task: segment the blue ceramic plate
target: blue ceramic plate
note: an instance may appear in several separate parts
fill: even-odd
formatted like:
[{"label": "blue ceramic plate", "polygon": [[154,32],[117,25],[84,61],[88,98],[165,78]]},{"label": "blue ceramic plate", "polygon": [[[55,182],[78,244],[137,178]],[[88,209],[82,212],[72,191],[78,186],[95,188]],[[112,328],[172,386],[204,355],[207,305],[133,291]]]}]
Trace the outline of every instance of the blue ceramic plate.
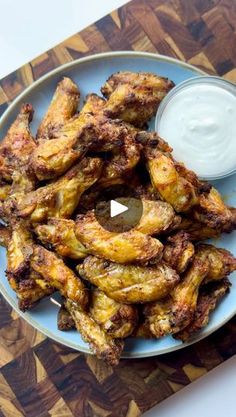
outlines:
[{"label": "blue ceramic plate", "polygon": [[[112,73],[125,70],[134,71],[149,71],[170,78],[177,84],[189,78],[203,74],[199,69],[169,57],[139,52],[117,52],[96,55],[78,60],[60,67],[43,77],[28,88],[12,103],[0,120],[0,137],[3,137],[19,110],[21,103],[26,102],[32,103],[36,111],[32,127],[34,131],[46,110],[58,82],[62,76],[69,76],[78,84],[83,98],[89,93],[94,92],[99,94],[101,86]],[[58,307],[47,300],[42,301],[35,309],[24,314],[18,310],[16,297],[9,285],[5,276],[6,262],[5,250],[0,248],[0,271],[1,275],[0,290],[5,298],[22,317],[35,328],[51,338],[65,345],[83,352],[90,352],[88,345],[82,341],[80,335],[76,331],[62,332],[57,329],[57,313]],[[184,347],[189,344],[184,344],[169,337],[157,340],[127,339],[123,357],[145,357],[157,355],[173,351]],[[231,280],[233,285],[230,294],[226,296],[212,315],[209,325],[194,338],[191,343],[198,341],[215,331],[231,318],[236,312],[236,274],[231,274]],[[220,190],[228,204],[236,206],[236,174],[223,180],[217,182],[213,185]],[[218,246],[226,248],[236,255],[236,247],[235,242],[236,232],[229,235],[225,235],[214,243]]]}]

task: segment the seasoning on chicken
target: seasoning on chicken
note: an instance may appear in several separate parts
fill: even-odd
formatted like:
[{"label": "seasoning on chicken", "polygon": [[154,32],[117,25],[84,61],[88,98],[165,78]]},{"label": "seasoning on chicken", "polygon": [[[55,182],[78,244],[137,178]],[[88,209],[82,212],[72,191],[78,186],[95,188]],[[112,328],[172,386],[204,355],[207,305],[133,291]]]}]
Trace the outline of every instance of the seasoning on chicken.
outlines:
[{"label": "seasoning on chicken", "polygon": [[121,303],[133,304],[136,303],[144,303],[161,299],[169,294],[177,284],[179,281],[179,277],[173,269],[164,263],[159,263],[156,265],[151,266],[123,265],[107,261],[93,256],[88,256],[77,268],[80,276],[95,285],[100,289],[109,297]]},{"label": "seasoning on chicken", "polygon": [[77,86],[72,80],[65,76],[58,84],[49,107],[38,128],[37,135],[37,139],[50,139],[54,136],[58,129],[66,122],[76,113],[79,103],[80,98],[80,94],[79,90]]},{"label": "seasoning on chicken", "polygon": [[109,77],[105,84],[101,89],[102,93],[108,100],[104,112],[108,117],[121,119],[138,127],[143,127],[155,115],[159,105],[162,100],[174,85],[174,83],[166,78],[161,77],[151,73],[118,72]]}]

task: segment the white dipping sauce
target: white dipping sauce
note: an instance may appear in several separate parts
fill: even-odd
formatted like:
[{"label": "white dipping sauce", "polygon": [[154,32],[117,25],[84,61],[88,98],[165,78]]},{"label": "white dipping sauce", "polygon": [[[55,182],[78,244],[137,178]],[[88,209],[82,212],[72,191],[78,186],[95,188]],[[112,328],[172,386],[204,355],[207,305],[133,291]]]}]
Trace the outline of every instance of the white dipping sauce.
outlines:
[{"label": "white dipping sauce", "polygon": [[233,171],[236,167],[236,95],[219,86],[205,83],[186,86],[172,97],[164,109],[159,121],[158,128],[159,135],[169,143],[173,148],[173,155],[176,160],[184,162],[188,168],[193,170],[202,178],[210,178],[223,176]]}]

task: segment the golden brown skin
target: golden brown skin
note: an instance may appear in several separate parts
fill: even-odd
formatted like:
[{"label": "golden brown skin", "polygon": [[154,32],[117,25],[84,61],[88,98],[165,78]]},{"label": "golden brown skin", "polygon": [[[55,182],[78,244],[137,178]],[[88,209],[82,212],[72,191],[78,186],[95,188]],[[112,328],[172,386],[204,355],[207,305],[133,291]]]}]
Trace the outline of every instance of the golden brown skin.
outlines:
[{"label": "golden brown skin", "polygon": [[142,199],[143,213],[139,223],[135,228],[137,230],[145,234],[150,235],[157,235],[163,232],[172,225],[175,220],[176,215],[171,205],[168,204],[159,200],[155,201],[155,200]]},{"label": "golden brown skin", "polygon": [[89,110],[92,105],[85,103],[84,107],[79,114],[75,116],[62,126],[50,141],[41,141],[39,145],[33,154],[31,160],[32,169],[39,180],[56,178],[68,169],[88,150],[100,152],[115,150],[110,160],[111,167],[109,171],[108,165],[106,169],[110,172],[110,170],[115,171],[115,175],[120,175],[120,171],[125,172],[137,164],[140,156],[140,145],[135,142],[136,131],[133,127],[126,124],[119,120],[109,120],[101,114],[97,115],[91,112],[89,114],[85,109]]},{"label": "golden brown skin", "polygon": [[[161,196],[162,199],[172,205],[176,212],[185,212],[190,210],[198,201],[197,189],[194,183],[190,182],[186,175],[182,176],[176,168],[175,163],[169,152],[163,152],[159,145],[159,139],[157,135],[151,133],[150,139],[144,150],[147,166],[151,179],[153,185],[157,190]],[[191,177],[196,175],[192,173]]]},{"label": "golden brown skin", "polygon": [[12,233],[11,238],[8,244],[7,251],[7,268],[6,273],[9,280],[12,277],[14,277],[18,280],[28,275],[30,270],[30,262],[31,256],[33,252],[33,245],[32,236],[26,225],[21,222],[19,222],[12,225]]},{"label": "golden brown skin", "polygon": [[148,322],[146,321],[147,322],[140,323],[134,331],[131,336],[132,337],[138,338],[153,339],[154,337],[154,336],[150,330],[150,327]]},{"label": "golden brown skin", "polygon": [[108,117],[115,118],[119,118],[138,127],[142,127],[154,116],[161,101],[174,85],[174,83],[166,78],[160,77],[154,74],[148,73],[120,72],[112,75],[101,89],[102,93],[108,100],[104,112]]},{"label": "golden brown skin", "polygon": [[12,276],[9,279],[9,283],[14,291],[16,292],[19,304],[20,310],[25,311],[30,309],[34,307],[36,303],[55,292],[55,290],[49,283],[45,282],[43,277],[39,274],[32,270],[30,270],[29,275],[19,280]]},{"label": "golden brown skin", "polygon": [[176,230],[185,231],[188,233],[190,240],[195,241],[201,241],[213,238],[217,238],[219,237],[221,233],[219,229],[212,228],[192,219],[184,217],[182,217],[180,223],[176,226]]},{"label": "golden brown skin", "polygon": [[1,143],[0,148],[0,178],[1,178],[8,182],[12,182],[12,177],[15,170],[19,170],[23,167],[26,167],[28,163],[29,157],[33,151],[36,147],[36,145],[29,129],[29,125],[33,117],[33,107],[29,104],[24,104],[21,108],[20,112],[14,122],[9,129],[6,136]]},{"label": "golden brown skin", "polygon": [[11,185],[10,184],[6,184],[2,183],[1,185],[0,183],[0,201],[4,201],[5,200],[9,197],[11,189]]},{"label": "golden brown skin", "polygon": [[102,359],[106,361],[108,365],[114,366],[118,365],[121,353],[123,349],[124,343],[118,339],[114,339],[103,330],[93,319],[74,302],[70,300],[66,300],[65,305],[67,309],[70,313],[75,323],[77,329],[80,333],[84,341],[89,343],[91,349],[97,357]]},{"label": "golden brown skin", "polygon": [[137,323],[138,317],[137,310],[135,306],[130,305],[122,304],[110,298],[102,291],[98,289],[92,290],[90,307],[89,309],[89,313],[94,320],[102,327],[105,332],[109,334],[113,338],[125,338],[129,336],[133,331]]},{"label": "golden brown skin", "polygon": [[80,114],[83,113],[89,113],[93,115],[96,115],[102,112],[105,106],[106,102],[106,100],[94,93],[91,93],[86,96],[85,102],[83,107],[81,110]]},{"label": "golden brown skin", "polygon": [[74,259],[82,259],[87,256],[88,252],[82,243],[76,238],[74,230],[75,226],[75,222],[72,220],[56,218],[50,218],[47,224],[37,225],[34,230],[41,242],[46,245],[52,245],[56,253],[64,257],[68,257]]},{"label": "golden brown skin", "polygon": [[[80,197],[84,191],[97,181],[100,175],[102,167],[102,161],[98,158],[84,158],[83,160],[73,167],[62,177],[55,182],[39,188],[35,191],[29,193],[23,197],[6,202],[6,210],[10,210],[19,217],[28,218],[33,222],[41,222],[46,220],[50,217],[56,217],[67,218],[71,216],[78,204]],[[8,209],[7,205],[11,205]]]},{"label": "golden brown skin", "polygon": [[160,241],[133,229],[127,232],[121,233],[114,233],[104,229],[98,222],[93,211],[85,213],[87,214],[77,216],[75,230],[76,237],[83,243],[90,253],[112,261],[121,263],[140,262],[144,262],[155,259],[161,258],[163,246]]},{"label": "golden brown skin", "polygon": [[140,159],[140,146],[135,140],[135,132],[131,129],[127,129],[127,134],[123,137],[121,146],[115,147],[110,158],[106,161],[101,177],[98,182],[100,186],[107,187],[115,184],[123,183],[125,176],[130,174],[132,170],[138,163]]},{"label": "golden brown skin", "polygon": [[163,260],[180,274],[184,272],[193,258],[195,251],[194,246],[191,242],[187,233],[183,232],[179,232],[167,239],[167,243],[164,247],[163,256]]},{"label": "golden brown skin", "polygon": [[30,267],[30,258],[33,248],[30,234],[24,226],[23,224],[17,224],[13,226],[13,234],[7,226],[0,225],[0,244],[7,248],[8,261],[7,270],[7,275],[9,283],[14,291],[16,292],[19,304],[19,308],[23,311],[30,309],[38,302],[55,291],[53,287],[44,281],[42,276],[34,271]]},{"label": "golden brown skin", "polygon": [[197,303],[197,307],[193,319],[189,325],[179,332],[174,335],[175,338],[183,341],[184,342],[188,341],[199,331],[208,324],[210,319],[210,315],[215,309],[219,301],[229,292],[231,284],[227,278],[223,278],[225,279],[208,284],[208,286],[204,285],[200,291]]},{"label": "golden brown skin", "polygon": [[48,282],[51,286],[59,290],[62,295],[67,298],[78,303],[84,308],[87,304],[88,300],[88,296],[87,291],[84,285],[77,275],[76,277],[74,272],[64,264],[64,262],[54,253],[50,251],[39,245],[33,245],[33,253],[31,257],[31,267],[34,271],[38,273],[43,277],[44,281]]},{"label": "golden brown skin", "polygon": [[211,245],[202,244],[198,246],[192,263],[190,267],[185,273],[181,282],[174,288],[169,297],[159,302],[153,303],[146,307],[145,312],[151,331],[155,337],[162,337],[167,334],[173,334],[178,332],[190,324],[194,317],[196,311],[200,285],[204,282],[221,280],[236,269],[236,259],[227,251],[223,249],[218,249]]},{"label": "golden brown skin", "polygon": [[204,282],[208,282],[214,280],[220,280],[227,276],[231,273],[236,270],[236,259],[228,250],[217,248],[212,245],[204,244],[199,244],[196,249],[197,249],[197,253],[199,257],[207,263],[208,263],[208,272],[206,278]]},{"label": "golden brown skin", "polygon": [[58,328],[59,330],[64,331],[70,330],[75,328],[75,323],[71,315],[67,309],[65,308],[64,304],[62,304],[58,312],[57,320]]},{"label": "golden brown skin", "polygon": [[172,289],[176,286],[179,281],[179,277],[174,270],[164,263],[160,263],[150,267],[134,265],[123,265],[106,261],[89,255],[84,261],[82,265],[78,265],[77,269],[82,277],[98,287],[109,297],[121,303],[133,304],[136,303],[144,303],[160,299],[168,295]]},{"label": "golden brown skin", "polygon": [[193,214],[194,219],[201,222],[211,228],[219,230],[222,232],[230,232],[236,228],[236,215],[234,209],[227,207],[218,191],[212,187],[210,191],[207,195],[203,194],[200,196],[198,206],[194,209]]},{"label": "golden brown skin", "polygon": [[77,115],[71,119],[60,128],[57,133],[57,137],[53,138],[49,141],[41,141],[33,153],[31,159],[31,165],[35,174],[39,180],[53,179],[61,175],[69,169],[86,151],[92,142],[93,136],[93,132],[90,125],[88,123],[82,115]]},{"label": "golden brown skin", "polygon": [[37,139],[48,139],[52,138],[57,130],[76,113],[79,103],[80,97],[80,93],[77,86],[70,78],[64,77],[58,84],[55,92],[51,102],[47,111],[38,129],[37,134]]},{"label": "golden brown skin", "polygon": [[0,245],[4,247],[6,247],[8,246],[11,239],[11,232],[10,228],[0,223]]}]

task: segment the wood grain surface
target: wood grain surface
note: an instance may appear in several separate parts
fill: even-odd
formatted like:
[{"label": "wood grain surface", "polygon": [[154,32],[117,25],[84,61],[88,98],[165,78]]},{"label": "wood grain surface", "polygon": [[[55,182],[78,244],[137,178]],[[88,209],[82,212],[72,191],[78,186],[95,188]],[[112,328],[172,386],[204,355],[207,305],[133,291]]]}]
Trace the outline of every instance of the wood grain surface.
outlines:
[{"label": "wood grain surface", "polygon": [[[136,360],[122,360],[118,367],[112,369],[101,361],[92,356],[79,353],[54,342],[35,330],[15,313],[1,296],[0,306],[0,416],[11,417],[138,417],[145,411],[204,374],[236,353],[236,318],[208,338],[192,346],[174,353],[152,358]],[[162,53],[186,61],[199,67],[212,74],[216,73],[236,83],[236,0],[134,0],[129,3],[20,68],[0,81],[0,114],[4,112],[10,102],[32,82],[55,67],[78,58],[100,52],[115,50],[135,50]]]}]

